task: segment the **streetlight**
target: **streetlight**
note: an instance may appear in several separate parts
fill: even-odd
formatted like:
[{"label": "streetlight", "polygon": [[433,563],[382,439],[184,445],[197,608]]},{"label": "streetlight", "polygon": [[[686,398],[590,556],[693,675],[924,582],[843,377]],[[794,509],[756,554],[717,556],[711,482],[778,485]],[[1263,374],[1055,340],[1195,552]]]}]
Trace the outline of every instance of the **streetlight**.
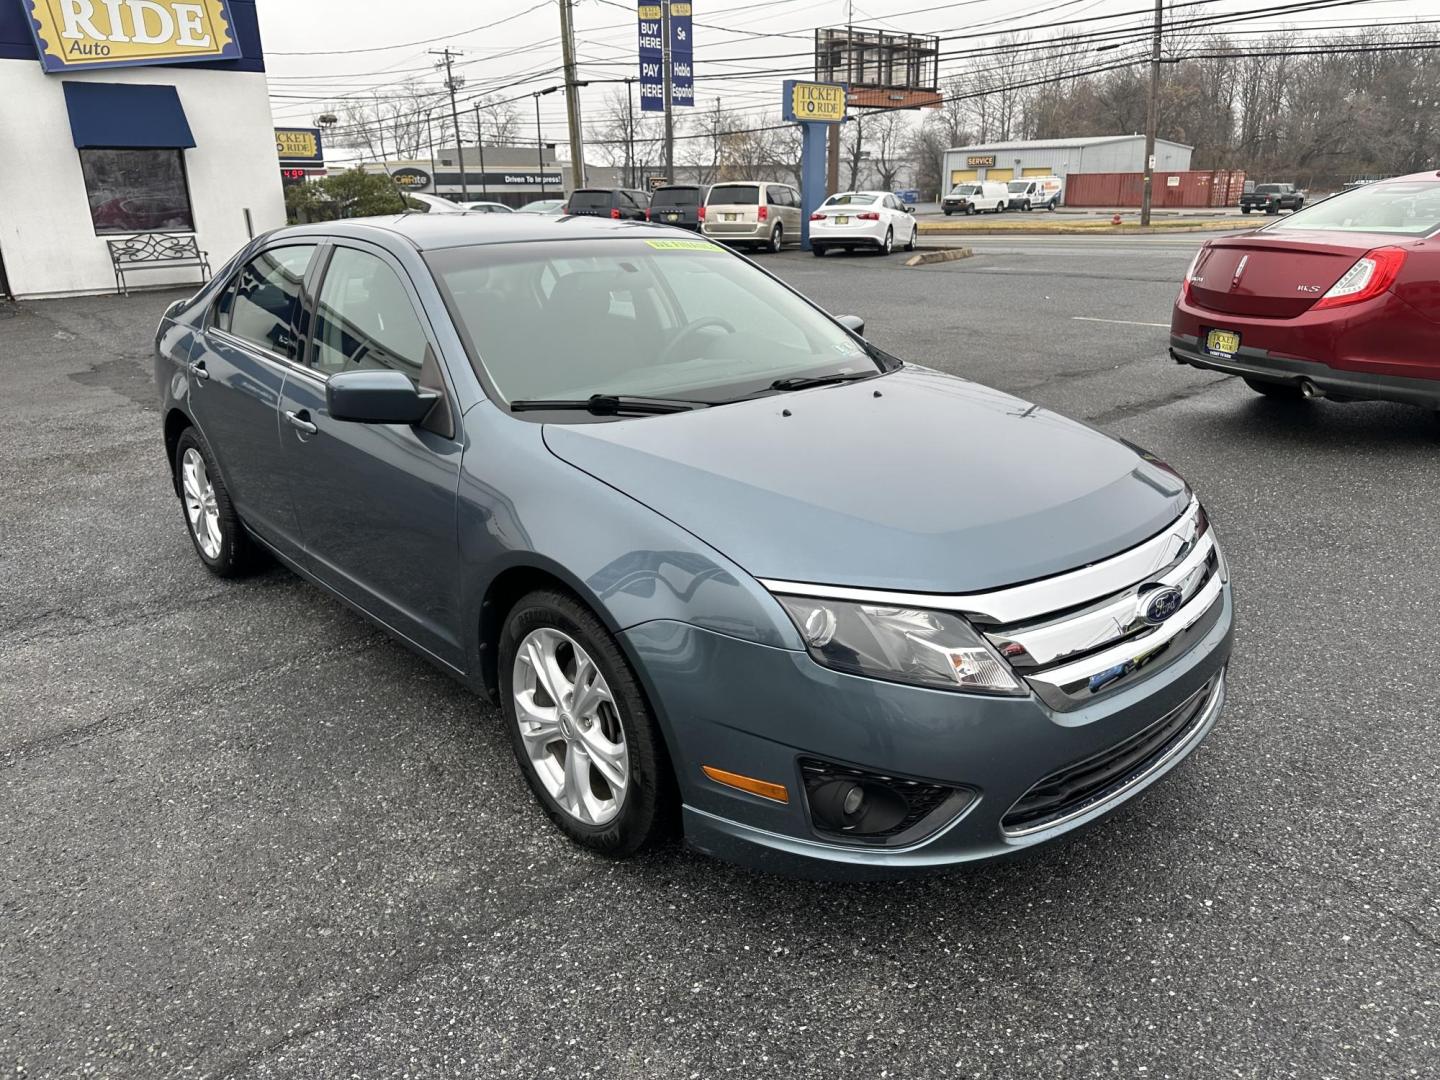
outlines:
[{"label": "streetlight", "polygon": [[540,98],[560,90],[561,86],[552,86],[546,89],[534,92],[533,95],[535,102],[537,139],[537,155],[539,167],[540,189],[542,200],[546,193],[543,152],[544,148],[543,138],[541,130],[540,107]]}]

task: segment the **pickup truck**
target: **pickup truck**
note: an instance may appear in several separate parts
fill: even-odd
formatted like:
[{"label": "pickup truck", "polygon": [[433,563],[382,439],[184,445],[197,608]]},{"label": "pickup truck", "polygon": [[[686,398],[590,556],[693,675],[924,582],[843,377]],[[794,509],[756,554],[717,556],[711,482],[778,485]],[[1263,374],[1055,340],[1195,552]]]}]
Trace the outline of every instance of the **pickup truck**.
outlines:
[{"label": "pickup truck", "polygon": [[1259,210],[1269,214],[1277,214],[1282,210],[1298,211],[1304,205],[1304,193],[1298,190],[1291,184],[1271,184],[1257,184],[1252,192],[1246,192],[1240,196],[1239,206],[1243,214],[1248,214],[1253,210]]}]

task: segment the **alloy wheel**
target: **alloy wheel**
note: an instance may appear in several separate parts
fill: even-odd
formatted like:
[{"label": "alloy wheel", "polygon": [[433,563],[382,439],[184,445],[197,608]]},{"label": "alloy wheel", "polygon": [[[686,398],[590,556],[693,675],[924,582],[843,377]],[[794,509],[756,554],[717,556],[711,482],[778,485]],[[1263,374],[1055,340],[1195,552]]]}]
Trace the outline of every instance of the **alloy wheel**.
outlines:
[{"label": "alloy wheel", "polygon": [[588,653],[571,637],[557,629],[542,627],[530,632],[519,644],[514,660],[512,684],[517,724],[527,758],[546,791],[567,815],[583,825],[606,826],[619,814],[631,782],[630,755],[614,697],[603,674]]},{"label": "alloy wheel", "polygon": [[213,560],[219,556],[223,540],[220,523],[218,503],[203,456],[193,446],[186,449],[181,462],[181,478],[187,520],[197,543],[205,557]]}]

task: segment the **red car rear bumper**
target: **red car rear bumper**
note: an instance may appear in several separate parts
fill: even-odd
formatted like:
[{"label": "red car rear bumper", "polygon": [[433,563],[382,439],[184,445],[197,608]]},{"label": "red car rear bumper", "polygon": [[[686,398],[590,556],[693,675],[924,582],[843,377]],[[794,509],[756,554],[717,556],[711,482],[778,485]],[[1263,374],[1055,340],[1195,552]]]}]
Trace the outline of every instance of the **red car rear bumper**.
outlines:
[{"label": "red car rear bumper", "polygon": [[[1394,294],[1388,292],[1370,301],[1334,308],[1309,311],[1290,319],[1239,316],[1205,309],[1182,297],[1177,300],[1172,317],[1170,351],[1173,359],[1197,367],[1276,381],[1309,381],[1329,396],[1358,400],[1394,400],[1440,409],[1440,326]],[[1205,348],[1208,332],[1214,329],[1231,331],[1240,335],[1240,348],[1231,356],[1214,355]]]}]

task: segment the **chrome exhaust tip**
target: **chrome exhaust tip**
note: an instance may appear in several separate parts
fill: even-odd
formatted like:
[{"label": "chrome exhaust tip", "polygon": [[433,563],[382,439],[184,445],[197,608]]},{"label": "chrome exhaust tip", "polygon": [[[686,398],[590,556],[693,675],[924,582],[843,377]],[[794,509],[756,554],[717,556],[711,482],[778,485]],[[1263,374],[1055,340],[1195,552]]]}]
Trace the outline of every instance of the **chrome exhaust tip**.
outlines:
[{"label": "chrome exhaust tip", "polygon": [[1325,392],[1308,379],[1302,379],[1300,383],[1300,391],[1302,396],[1306,399],[1320,399],[1325,397]]}]

